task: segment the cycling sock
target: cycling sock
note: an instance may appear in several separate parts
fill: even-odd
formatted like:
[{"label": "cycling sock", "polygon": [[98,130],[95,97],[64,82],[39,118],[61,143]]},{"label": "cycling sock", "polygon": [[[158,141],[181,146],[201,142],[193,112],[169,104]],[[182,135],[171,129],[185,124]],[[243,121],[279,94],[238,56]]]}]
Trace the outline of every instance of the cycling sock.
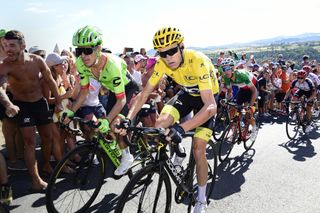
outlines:
[{"label": "cycling sock", "polygon": [[121,150],[122,152],[122,156],[124,157],[128,157],[130,155],[130,151],[129,147],[127,147]]},{"label": "cycling sock", "polygon": [[203,203],[207,202],[206,201],[206,188],[207,184],[203,185],[205,186],[198,186],[198,195],[197,200]]}]

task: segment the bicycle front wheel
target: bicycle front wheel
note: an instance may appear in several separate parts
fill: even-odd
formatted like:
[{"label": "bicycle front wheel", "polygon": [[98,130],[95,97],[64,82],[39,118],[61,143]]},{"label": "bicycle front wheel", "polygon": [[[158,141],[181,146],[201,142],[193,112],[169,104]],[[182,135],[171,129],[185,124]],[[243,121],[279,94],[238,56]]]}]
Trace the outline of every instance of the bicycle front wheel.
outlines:
[{"label": "bicycle front wheel", "polygon": [[[106,161],[101,149],[98,148],[95,150],[93,145],[85,144],[76,148],[67,154],[58,164],[55,168],[49,180],[46,195],[46,207],[49,212],[85,212],[90,206],[95,199],[99,192],[103,183],[106,165]],[[68,173],[64,172],[68,168]]]},{"label": "bicycle front wheel", "polygon": [[259,121],[257,116],[255,113],[254,117],[255,121],[255,125],[253,125],[249,124],[247,131],[247,140],[245,140],[243,144],[244,144],[244,146],[245,150],[249,150],[252,147],[256,140],[259,130]]},{"label": "bicycle front wheel", "polygon": [[297,112],[295,111],[291,111],[288,116],[287,118],[286,125],[286,133],[289,139],[293,140],[294,139],[295,139],[299,131],[299,125],[298,116],[299,116]]},{"label": "bicycle front wheel", "polygon": [[217,155],[215,149],[215,145],[212,140],[209,140],[206,149],[206,156],[208,163],[208,167],[207,192],[206,191],[207,202],[209,203],[210,198],[215,185],[216,176],[217,172],[217,166],[218,162]]},{"label": "bicycle front wheel", "polygon": [[229,123],[229,119],[228,112],[223,110],[224,111],[219,112],[216,117],[213,129],[213,136],[216,141],[220,140],[222,138],[223,132],[226,128]]},{"label": "bicycle front wheel", "polygon": [[233,122],[229,124],[229,125],[226,129],[223,134],[222,140],[220,141],[219,152],[219,158],[220,162],[224,162],[227,159],[231,152],[238,136],[237,122]]},{"label": "bicycle front wheel", "polygon": [[143,213],[152,212],[170,212],[171,204],[171,184],[170,179],[167,173],[163,167],[160,172],[160,167],[153,164],[151,164],[136,173],[128,183],[122,193],[119,199],[116,209],[115,213],[120,213],[145,212]]}]

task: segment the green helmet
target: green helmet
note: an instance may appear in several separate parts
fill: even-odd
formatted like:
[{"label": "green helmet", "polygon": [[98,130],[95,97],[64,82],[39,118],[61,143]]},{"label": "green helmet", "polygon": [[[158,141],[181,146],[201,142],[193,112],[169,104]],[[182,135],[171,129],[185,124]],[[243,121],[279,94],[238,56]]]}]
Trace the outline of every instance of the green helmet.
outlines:
[{"label": "green helmet", "polygon": [[74,46],[79,46],[77,47],[86,46],[94,46],[101,45],[102,43],[102,39],[101,35],[102,35],[101,31],[97,28],[93,26],[86,26],[84,27],[79,29],[73,36],[73,42],[72,42]]},{"label": "green helmet", "polygon": [[8,31],[4,29],[0,29],[0,38],[5,36],[6,32]]}]

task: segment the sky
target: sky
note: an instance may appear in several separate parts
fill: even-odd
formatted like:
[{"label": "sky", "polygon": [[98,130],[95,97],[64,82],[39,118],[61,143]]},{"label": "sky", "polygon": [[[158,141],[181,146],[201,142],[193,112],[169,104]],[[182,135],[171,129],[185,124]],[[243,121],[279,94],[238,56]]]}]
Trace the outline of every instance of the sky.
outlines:
[{"label": "sky", "polygon": [[90,25],[99,27],[103,33],[103,45],[116,53],[121,53],[124,47],[133,47],[137,52],[142,47],[152,50],[152,38],[156,31],[162,27],[171,26],[179,28],[184,37],[185,46],[202,47],[246,42],[282,36],[289,36],[315,32],[320,33],[320,0],[190,0],[80,0],[35,0],[31,1],[25,0],[0,0],[2,4],[0,15],[0,28],[20,30],[25,36],[27,48],[37,45],[49,52],[53,51],[56,43],[60,49],[72,47],[72,37],[75,31],[83,26]]}]

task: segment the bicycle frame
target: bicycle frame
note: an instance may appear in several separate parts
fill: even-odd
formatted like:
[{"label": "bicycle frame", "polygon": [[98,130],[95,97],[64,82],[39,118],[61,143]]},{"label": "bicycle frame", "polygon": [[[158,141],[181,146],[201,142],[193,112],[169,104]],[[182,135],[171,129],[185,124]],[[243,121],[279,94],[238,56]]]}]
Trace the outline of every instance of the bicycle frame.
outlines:
[{"label": "bicycle frame", "polygon": [[245,114],[242,114],[241,109],[239,108],[237,108],[237,111],[233,118],[232,118],[230,123],[235,122],[239,133],[239,137],[242,142],[247,140],[247,136],[249,124],[247,120],[245,123],[244,129],[242,126],[241,128],[241,116],[247,116],[247,110]]},{"label": "bicycle frame", "polygon": [[[193,195],[192,188],[190,188],[190,186],[192,187],[193,177],[193,173],[195,162],[192,151],[192,146],[191,148],[189,160],[188,165],[188,167],[180,172],[176,169],[176,167],[172,162],[166,152],[166,145],[162,144],[159,148],[159,152],[158,152],[156,157],[155,164],[159,163],[160,173],[162,168],[166,169],[165,170],[169,175],[175,184],[178,189],[182,190],[183,193],[186,192],[188,196]],[[185,180],[184,177],[188,177]],[[192,197],[193,200],[196,197]]]}]

